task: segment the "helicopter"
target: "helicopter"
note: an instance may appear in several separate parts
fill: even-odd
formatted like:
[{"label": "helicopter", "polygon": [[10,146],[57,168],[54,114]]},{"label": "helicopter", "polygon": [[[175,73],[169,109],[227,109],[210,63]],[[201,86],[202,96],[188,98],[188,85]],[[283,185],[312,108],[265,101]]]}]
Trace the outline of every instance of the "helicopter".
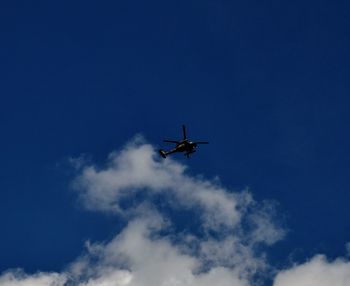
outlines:
[{"label": "helicopter", "polygon": [[194,141],[194,142],[187,139],[186,133],[186,129],[185,125],[182,125],[182,130],[183,136],[182,140],[178,141],[174,140],[163,140],[163,142],[170,143],[175,143],[176,145],[174,148],[168,151],[165,151],[162,149],[159,150],[159,154],[164,158],[166,158],[166,156],[174,153],[178,153],[182,152],[188,159],[192,153],[196,152],[197,145],[200,144],[209,144],[209,142],[207,141]]}]

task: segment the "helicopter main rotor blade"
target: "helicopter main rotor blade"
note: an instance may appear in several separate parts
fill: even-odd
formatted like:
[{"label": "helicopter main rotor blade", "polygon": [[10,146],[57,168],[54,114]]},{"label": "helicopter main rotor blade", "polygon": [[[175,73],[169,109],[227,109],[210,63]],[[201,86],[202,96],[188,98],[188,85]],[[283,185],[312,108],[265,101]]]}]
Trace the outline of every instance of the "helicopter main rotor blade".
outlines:
[{"label": "helicopter main rotor blade", "polygon": [[207,141],[197,141],[193,143],[197,144],[209,144],[209,142]]},{"label": "helicopter main rotor blade", "polygon": [[185,125],[182,125],[183,133],[183,139],[186,140],[186,129]]},{"label": "helicopter main rotor blade", "polygon": [[172,143],[177,143],[175,144],[179,143],[179,141],[171,140],[163,140],[163,142]]}]

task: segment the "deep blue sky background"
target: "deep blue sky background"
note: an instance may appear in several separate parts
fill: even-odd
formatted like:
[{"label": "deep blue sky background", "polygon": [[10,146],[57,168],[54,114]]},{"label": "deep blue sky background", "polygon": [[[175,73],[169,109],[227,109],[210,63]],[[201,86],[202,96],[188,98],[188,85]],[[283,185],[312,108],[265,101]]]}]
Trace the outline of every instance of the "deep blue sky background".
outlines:
[{"label": "deep blue sky background", "polygon": [[179,158],[190,165],[190,172],[210,177],[220,175],[223,184],[237,190],[249,186],[257,200],[272,199],[279,203],[279,212],[290,231],[286,239],[271,248],[268,255],[275,266],[285,265],[290,258],[301,261],[321,252],[333,257],[345,254],[344,244],[350,240],[349,201],[350,153],[349,114],[350,70],[350,5],[348,1],[226,1],[222,0],[180,1],[133,1],[3,1],[0,5],[0,213],[0,271],[14,267],[22,267],[27,271],[60,269],[80,254],[85,240],[107,240],[119,227],[115,218],[83,211],[76,202],[76,198],[68,186],[73,174],[66,163],[67,157],[88,154],[101,163],[109,152],[119,148],[136,133],[141,133],[154,145],[160,144],[163,138],[176,138],[181,135],[180,125],[186,122],[190,137],[209,140],[211,145],[205,146],[189,161]]}]

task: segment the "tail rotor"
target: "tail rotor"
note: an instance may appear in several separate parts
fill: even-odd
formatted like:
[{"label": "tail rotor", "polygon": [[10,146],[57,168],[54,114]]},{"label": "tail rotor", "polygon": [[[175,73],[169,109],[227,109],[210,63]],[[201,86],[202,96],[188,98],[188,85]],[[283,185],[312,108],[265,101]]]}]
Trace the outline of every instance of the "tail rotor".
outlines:
[{"label": "tail rotor", "polygon": [[163,158],[166,158],[166,154],[167,155],[165,151],[161,149],[160,148],[159,153]]}]

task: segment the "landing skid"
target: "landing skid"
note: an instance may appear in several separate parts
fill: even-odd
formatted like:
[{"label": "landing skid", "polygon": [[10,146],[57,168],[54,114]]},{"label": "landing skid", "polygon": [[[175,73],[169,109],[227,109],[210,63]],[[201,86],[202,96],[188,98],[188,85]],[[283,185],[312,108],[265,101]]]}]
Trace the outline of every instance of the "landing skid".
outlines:
[{"label": "landing skid", "polygon": [[184,156],[187,156],[185,157],[190,158],[190,154],[197,152],[194,150],[193,151],[185,153]]}]

